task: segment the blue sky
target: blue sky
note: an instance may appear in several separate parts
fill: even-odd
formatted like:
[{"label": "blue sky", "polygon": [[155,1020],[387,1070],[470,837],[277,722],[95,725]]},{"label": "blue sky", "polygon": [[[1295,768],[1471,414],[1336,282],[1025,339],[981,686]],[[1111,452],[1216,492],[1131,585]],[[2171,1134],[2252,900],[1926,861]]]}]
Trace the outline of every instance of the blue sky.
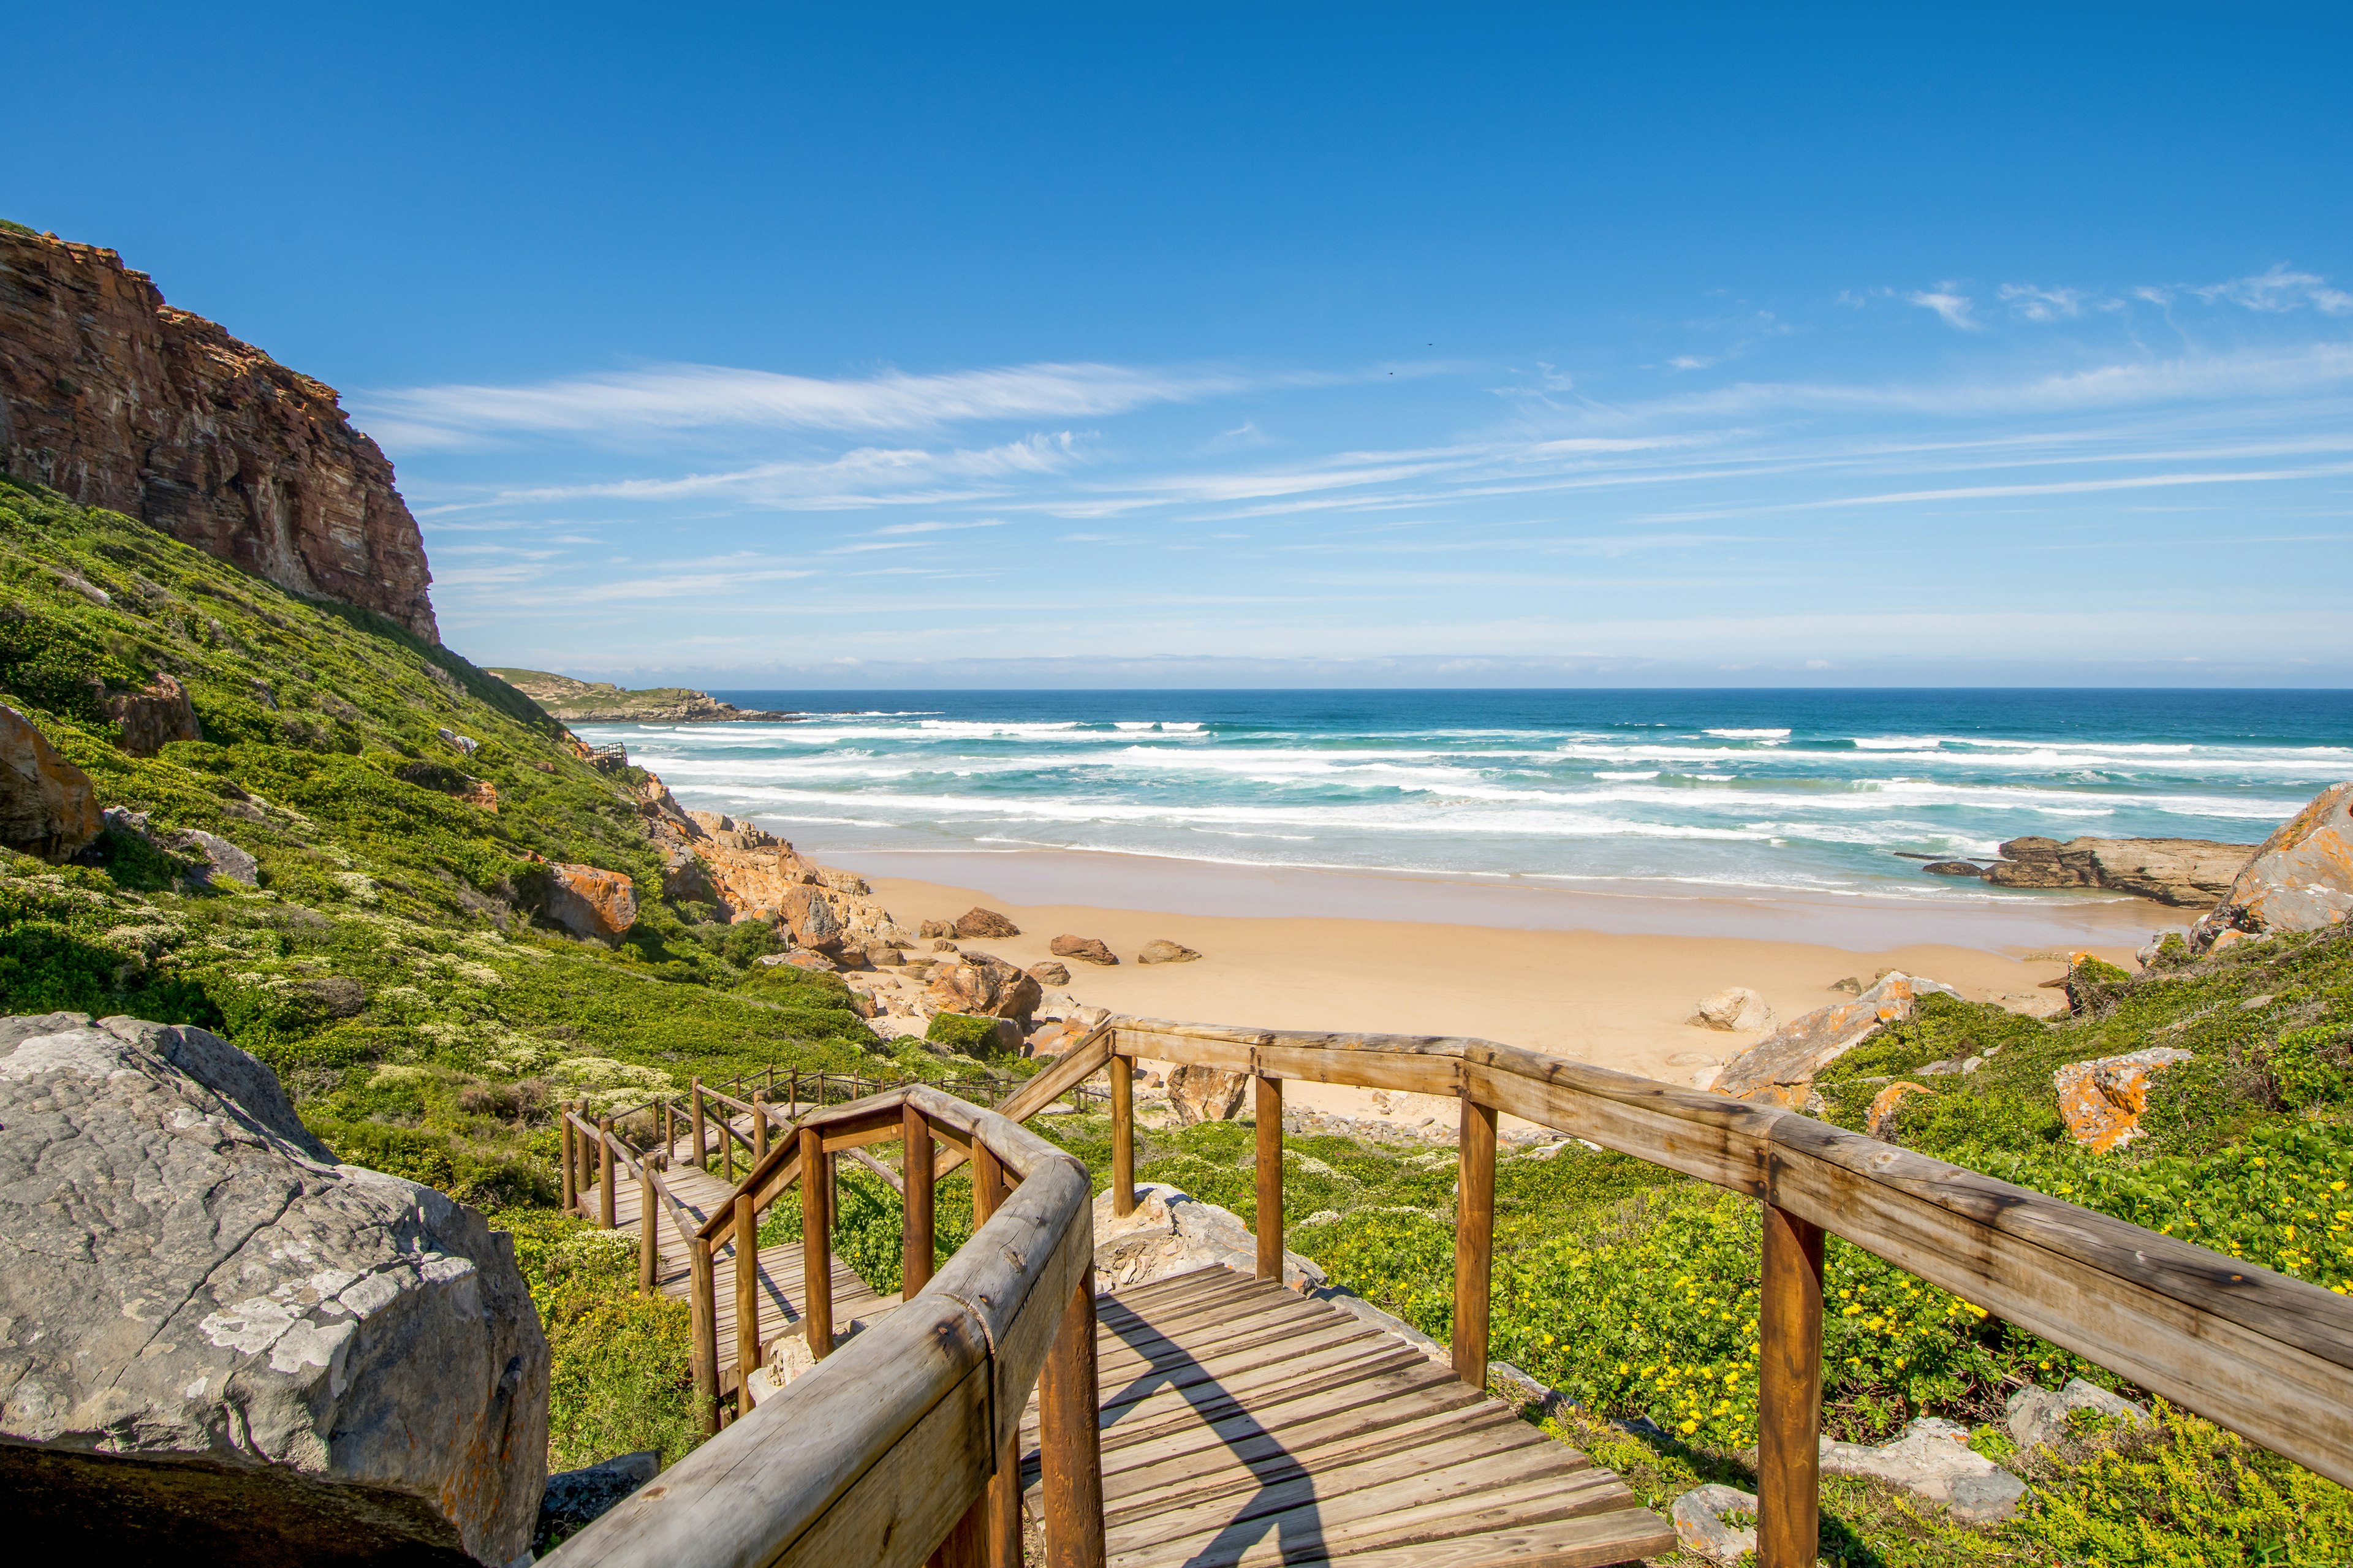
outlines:
[{"label": "blue sky", "polygon": [[2342,79],[2353,16],[2340,7],[2065,6],[1889,15],[1887,9],[1230,7],[607,9],[145,7],[51,8],[16,21],[0,215],[120,249],[170,297],[331,384],[390,454],[427,531],[446,637],[478,661],[738,687],[961,684],[2353,684],[2353,124]]}]

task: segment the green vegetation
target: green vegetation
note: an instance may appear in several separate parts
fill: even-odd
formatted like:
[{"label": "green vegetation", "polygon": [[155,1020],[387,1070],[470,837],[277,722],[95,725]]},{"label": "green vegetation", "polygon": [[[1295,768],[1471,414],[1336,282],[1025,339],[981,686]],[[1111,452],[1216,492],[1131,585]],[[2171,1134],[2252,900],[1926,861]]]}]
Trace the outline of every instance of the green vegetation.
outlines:
[{"label": "green vegetation", "polygon": [[[255,856],[258,887],[197,879],[201,860],[137,832],[108,830],[78,864],[58,868],[0,850],[0,1010],[121,1013],[215,1028],[278,1071],[309,1125],[343,1155],[489,1206],[517,1234],[556,1356],[554,1459],[559,1466],[638,1447],[687,1445],[683,1310],[634,1300],[635,1261],[555,1215],[554,1108],[572,1099],[610,1110],[699,1074],[718,1079],[767,1067],[934,1078],[959,1066],[914,1048],[884,1054],[837,977],[752,963],[783,944],[765,922],[723,924],[709,906],[667,900],[639,807],[644,772],[593,762],[556,721],[506,683],[365,610],[295,596],[132,521],[0,479],[0,700],[20,710],[96,784],[101,805],[146,815],[154,838],[202,828]],[[611,948],[569,937],[533,913],[547,861],[589,863],[632,877],[641,910],[636,928]],[[203,734],[143,758],[123,752],[107,699],[144,688],[166,672],[185,685]]]}]

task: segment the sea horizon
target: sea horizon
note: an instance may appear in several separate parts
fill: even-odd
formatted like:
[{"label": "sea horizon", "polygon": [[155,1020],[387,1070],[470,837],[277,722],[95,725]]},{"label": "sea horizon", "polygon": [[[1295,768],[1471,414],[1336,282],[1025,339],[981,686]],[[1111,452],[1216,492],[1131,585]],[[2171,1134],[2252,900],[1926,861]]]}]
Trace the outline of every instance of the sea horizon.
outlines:
[{"label": "sea horizon", "polygon": [[2186,837],[2254,845],[2325,784],[2353,775],[2353,693],[2286,689],[1747,689],[713,691],[739,707],[807,713],[794,723],[579,724],[584,738],[622,744],[689,805],[752,819],[818,854],[847,860],[1049,851],[1297,872],[1345,872],[1520,884],[1588,893],[1662,892],[1715,899],[1820,898],[2013,911],[2055,897],[1924,872],[1930,859],[1989,861],[2010,837]]}]

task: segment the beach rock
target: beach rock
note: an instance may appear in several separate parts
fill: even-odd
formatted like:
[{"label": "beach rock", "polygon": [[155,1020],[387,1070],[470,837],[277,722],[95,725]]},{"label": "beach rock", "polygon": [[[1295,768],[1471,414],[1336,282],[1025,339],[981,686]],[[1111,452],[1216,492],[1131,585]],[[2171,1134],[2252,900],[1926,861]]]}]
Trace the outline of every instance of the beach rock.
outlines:
[{"label": "beach rock", "polygon": [[2224,894],[2251,855],[2247,846],[2191,839],[2118,839],[2076,838],[2063,844],[2046,837],[2026,836],[2000,845],[2001,859],[1986,870],[1986,879],[1997,885],[2018,888],[2094,888],[2128,892],[2170,905],[2200,908]]},{"label": "beach rock", "polygon": [[118,746],[129,755],[152,757],[172,741],[201,741],[201,730],[185,687],[170,674],[159,674],[143,689],[110,698],[103,710],[121,728]]},{"label": "beach rock", "polygon": [[1061,1056],[1091,1032],[1091,1026],[1075,1020],[1060,1018],[1042,1025],[1028,1038],[1025,1054],[1042,1056]]},{"label": "beach rock", "polygon": [[[1135,1187],[1135,1206],[1127,1216],[1113,1216],[1111,1192],[1097,1195],[1093,1214],[1095,1285],[1099,1290],[1123,1289],[1220,1265],[1249,1277],[1256,1272],[1256,1238],[1235,1214],[1166,1184],[1139,1182]],[[1328,1281],[1324,1270],[1314,1262],[1286,1249],[1283,1259],[1283,1284],[1299,1292],[1319,1291]]]},{"label": "beach rock", "polygon": [[627,931],[636,921],[638,909],[634,883],[625,875],[587,865],[549,864],[544,904],[547,916],[575,935],[585,939],[611,941]]},{"label": "beach rock", "polygon": [[2198,952],[2213,952],[2225,933],[2261,934],[2316,930],[2345,921],[2353,914],[2353,782],[2344,782],[2324,790],[2293,818],[2267,837],[2222,894],[2216,907],[2192,925],[2190,946]]},{"label": "beach rock", "polygon": [[1865,1132],[1868,1137],[1891,1142],[1901,1102],[1912,1093],[1928,1092],[1926,1086],[1910,1080],[1900,1080],[1885,1086],[1875,1095],[1867,1110]]},{"label": "beach rock", "polygon": [[2140,1136],[2139,1119],[2146,1110],[2154,1076],[2169,1066],[2194,1059],[2190,1051],[2158,1046],[2117,1056],[2068,1064],[2052,1076],[2062,1117],[2074,1140],[2096,1152],[2106,1152]]},{"label": "beach rock", "polygon": [[1982,878],[1986,873],[1986,868],[1968,861],[1956,860],[1939,860],[1924,864],[1921,869],[1927,874],[1950,877]]},{"label": "beach rock", "polygon": [[1757,1498],[1724,1484],[1707,1484],[1685,1492],[1675,1500],[1671,1513],[1679,1545],[1685,1552],[1729,1565],[1757,1548],[1757,1531],[1753,1523],[1737,1526],[1725,1522],[1725,1514],[1756,1515]]},{"label": "beach rock", "polygon": [[1246,1075],[1198,1065],[1187,1064],[1173,1067],[1168,1075],[1166,1089],[1172,1105],[1182,1125],[1233,1120],[1240,1111],[1248,1080]]},{"label": "beach rock", "polygon": [[1913,1419],[1899,1439],[1878,1447],[1837,1442],[1826,1436],[1820,1440],[1820,1468],[1824,1474],[1874,1478],[1898,1485],[1922,1498],[1943,1504],[1958,1521],[1974,1524],[1994,1523],[2011,1516],[2027,1489],[2022,1480],[1967,1447],[1968,1429],[1935,1416]]},{"label": "beach rock", "polygon": [[[952,938],[955,934],[954,922],[943,920],[926,920],[920,922],[919,936],[925,940]],[[948,950],[953,951],[952,944]]]},{"label": "beach rock", "polygon": [[1027,972],[1042,985],[1065,986],[1071,983],[1071,973],[1068,966],[1059,962],[1045,961],[1029,966]]},{"label": "beach rock", "polygon": [[649,1450],[611,1458],[587,1468],[549,1475],[540,1508],[533,1544],[533,1552],[543,1554],[564,1538],[591,1523],[659,1475],[660,1467],[659,1450]]},{"label": "beach rock", "polygon": [[1138,963],[1145,964],[1195,962],[1204,956],[1195,950],[1166,939],[1155,939],[1146,942],[1139,952]]},{"label": "beach rock", "polygon": [[1020,1019],[1029,1018],[1043,998],[1039,981],[1010,963],[985,953],[966,952],[955,963],[935,966],[924,1000],[937,1011]]},{"label": "beach rock", "polygon": [[1736,1056],[1717,1073],[1711,1086],[1716,1092],[1790,1108],[1803,1107],[1811,1092],[1811,1081],[1821,1069],[1889,1024],[1911,1018],[1919,996],[1933,993],[1958,996],[1957,991],[1938,983],[1891,971],[1853,1001],[1827,1006],[1784,1024],[1769,1037]]},{"label": "beach rock", "polygon": [[2077,1377],[2055,1392],[2031,1385],[2013,1392],[2007,1400],[2007,1426],[2020,1447],[2054,1447],[2070,1434],[2069,1415],[2077,1408],[2137,1424],[2149,1424],[2151,1417],[2147,1408]]},{"label": "beach rock", "polygon": [[1005,914],[976,905],[955,921],[947,934],[965,939],[1005,939],[1020,935],[1019,928]]},{"label": "beach rock", "polygon": [[184,829],[163,835],[156,841],[167,849],[202,861],[204,868],[198,877],[202,882],[227,881],[250,888],[258,886],[258,863],[253,856],[237,845],[204,829]]},{"label": "beach rock", "polygon": [[0,1489],[9,1497],[11,1539],[102,1551],[107,1560],[187,1563],[511,1563],[529,1545],[544,1484],[549,1353],[507,1236],[431,1188],[335,1161],[301,1123],[270,1070],[219,1038],[197,1028],[53,1014],[0,1020],[0,1308],[10,1329],[0,1427]]},{"label": "beach rock", "polygon": [[103,824],[92,781],[79,768],[60,756],[28,719],[14,709],[0,704],[0,844],[58,865],[71,858],[97,837]]},{"label": "beach rock", "polygon": [[1115,953],[1100,939],[1064,933],[1054,938],[1050,944],[1050,951],[1055,955],[1104,966],[1117,965],[1120,962]]},{"label": "beach rock", "polygon": [[1771,1027],[1773,1013],[1760,994],[1750,988],[1736,986],[1723,990],[1699,1002],[1692,1025],[1721,1031],[1749,1031]]},{"label": "beach rock", "polygon": [[840,948],[847,929],[832,904],[820,889],[809,884],[795,884],[782,889],[777,910],[797,945],[834,953]]}]

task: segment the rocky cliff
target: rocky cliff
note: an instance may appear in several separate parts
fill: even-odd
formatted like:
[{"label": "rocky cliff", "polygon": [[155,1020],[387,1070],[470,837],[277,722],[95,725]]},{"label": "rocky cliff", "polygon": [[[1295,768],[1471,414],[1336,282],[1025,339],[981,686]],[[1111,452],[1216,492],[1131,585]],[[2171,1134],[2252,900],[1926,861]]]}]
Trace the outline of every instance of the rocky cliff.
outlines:
[{"label": "rocky cliff", "polygon": [[492,667],[491,671],[538,702],[551,715],[568,723],[624,722],[708,722],[739,721],[780,721],[797,719],[802,715],[774,710],[742,710],[697,689],[682,688],[624,689],[612,683],[586,681],[555,673],[515,668]]},{"label": "rocky cliff", "polygon": [[0,225],[0,465],[16,479],[47,485],[82,503],[122,512],[294,592],[375,609],[427,641],[438,641],[425,550],[415,521],[394,487],[393,467],[373,440],[350,426],[332,388],[283,366],[210,321],[168,306],[146,274],[125,268],[116,252]]}]

